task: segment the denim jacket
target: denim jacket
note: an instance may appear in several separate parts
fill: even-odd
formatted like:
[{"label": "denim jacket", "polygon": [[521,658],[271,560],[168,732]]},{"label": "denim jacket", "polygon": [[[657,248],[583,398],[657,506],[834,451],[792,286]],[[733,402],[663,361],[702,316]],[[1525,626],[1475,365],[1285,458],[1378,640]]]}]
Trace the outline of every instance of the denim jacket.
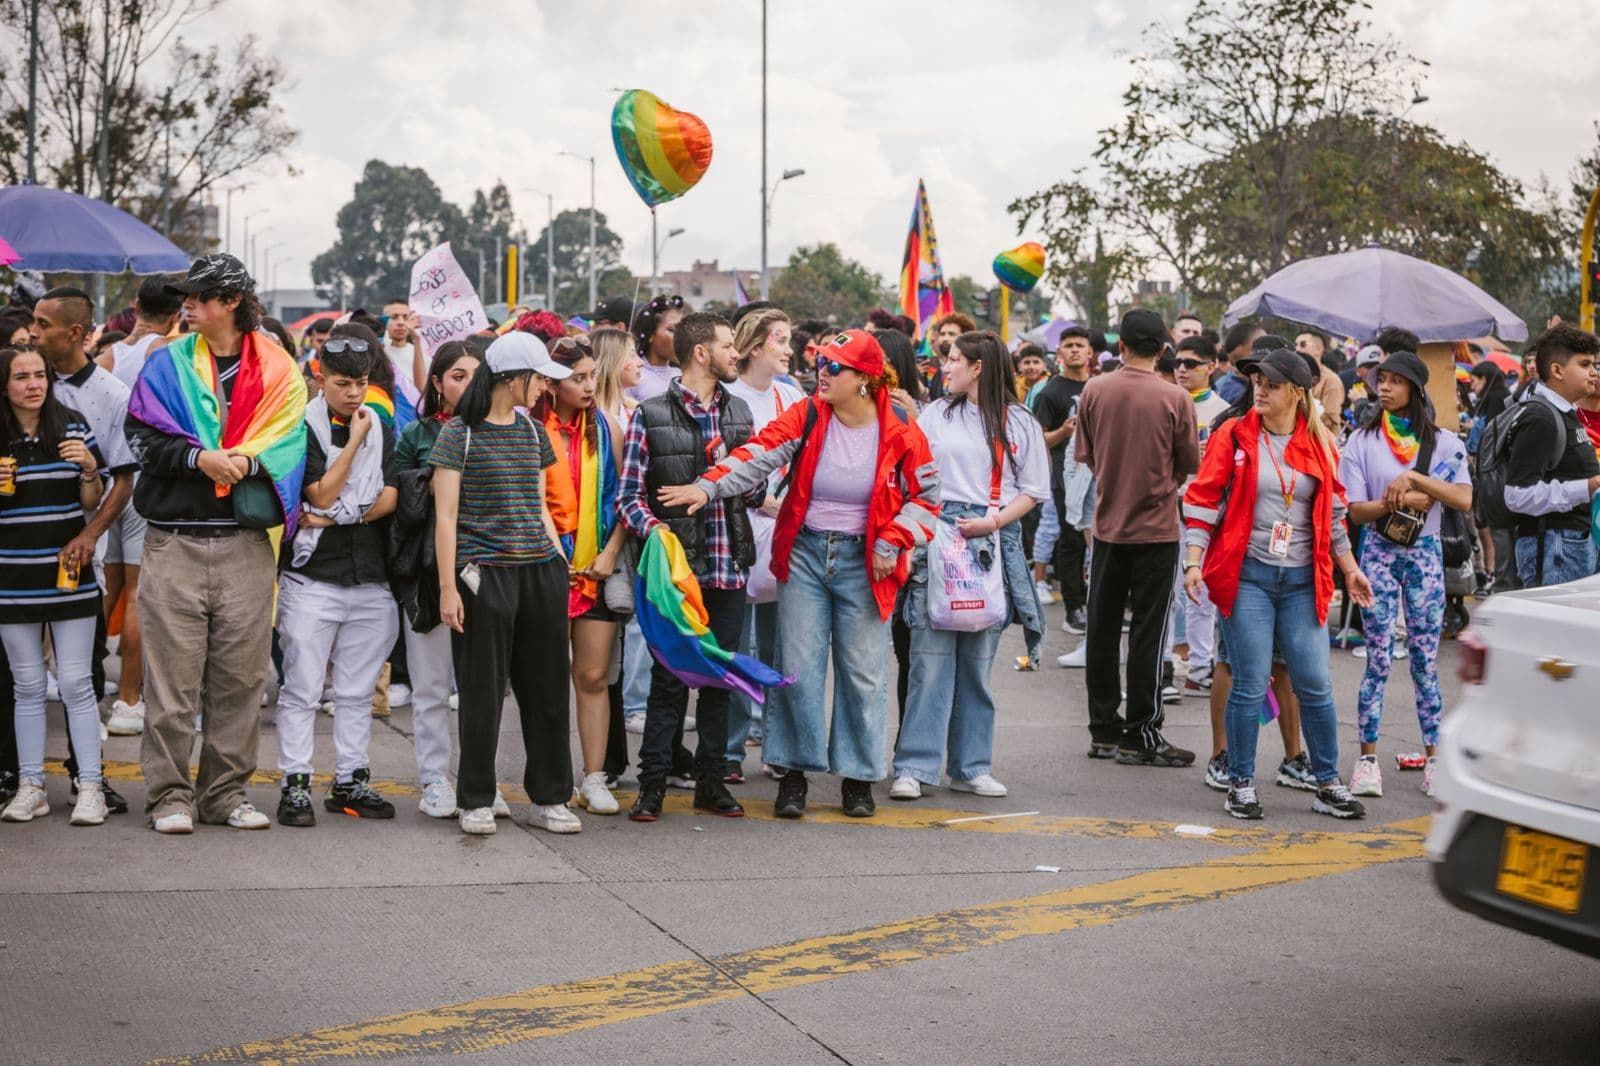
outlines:
[{"label": "denim jacket", "polygon": [[[1014,623],[1022,624],[1025,634],[1026,652],[1030,658],[1037,659],[1044,636],[1042,610],[1037,598],[1030,569],[1023,553],[1020,522],[1012,522],[1000,530],[1001,557],[1008,603],[1008,618],[1000,627]],[[929,629],[929,616],[927,600],[927,547],[918,547],[913,555],[912,570],[904,600],[904,618],[909,628]],[[985,506],[946,500],[942,505],[939,521],[952,522],[963,517],[981,517],[988,512]],[[989,536],[967,542],[976,564],[986,570],[996,562],[990,557],[993,541]]]}]

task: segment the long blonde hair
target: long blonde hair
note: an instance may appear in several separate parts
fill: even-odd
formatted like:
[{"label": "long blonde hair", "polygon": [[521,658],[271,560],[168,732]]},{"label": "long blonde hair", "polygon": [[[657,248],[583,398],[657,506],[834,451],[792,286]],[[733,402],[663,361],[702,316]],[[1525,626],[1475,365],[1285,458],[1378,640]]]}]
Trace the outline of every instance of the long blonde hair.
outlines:
[{"label": "long blonde hair", "polygon": [[623,410],[623,387],[620,379],[623,366],[634,350],[633,338],[626,330],[608,327],[602,327],[591,332],[589,338],[596,362],[596,407],[614,416]]},{"label": "long blonde hair", "polygon": [[1315,414],[1310,390],[1294,386],[1299,392],[1296,405],[1298,414],[1304,417],[1312,441],[1322,449],[1331,467],[1336,469],[1339,463],[1339,452],[1337,440],[1320,417]]},{"label": "long blonde hair", "polygon": [[738,363],[742,369],[757,349],[766,342],[775,327],[779,324],[786,324],[790,322],[789,316],[783,310],[776,308],[766,308],[746,315],[739,321],[734,337],[735,348],[738,352]]}]

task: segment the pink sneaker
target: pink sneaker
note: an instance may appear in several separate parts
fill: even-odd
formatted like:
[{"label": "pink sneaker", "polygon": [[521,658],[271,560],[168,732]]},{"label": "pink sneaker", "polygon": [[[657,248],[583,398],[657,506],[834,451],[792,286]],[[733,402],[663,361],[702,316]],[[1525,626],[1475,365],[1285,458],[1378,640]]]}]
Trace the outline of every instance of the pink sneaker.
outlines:
[{"label": "pink sneaker", "polygon": [[1382,779],[1380,770],[1375,757],[1360,757],[1355,764],[1351,778],[1350,791],[1354,796],[1382,797]]}]

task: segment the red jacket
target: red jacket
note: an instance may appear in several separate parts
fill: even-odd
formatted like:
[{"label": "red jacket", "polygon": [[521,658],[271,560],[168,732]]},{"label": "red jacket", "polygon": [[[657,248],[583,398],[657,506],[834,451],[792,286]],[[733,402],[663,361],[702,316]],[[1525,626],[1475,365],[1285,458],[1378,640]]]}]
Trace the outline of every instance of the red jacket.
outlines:
[{"label": "red jacket", "polygon": [[[868,507],[866,565],[870,566],[870,555],[880,543],[899,551],[896,567],[883,581],[872,581],[873,594],[884,621],[891,615],[898,591],[907,578],[909,558],[903,553],[930,541],[939,509],[937,468],[922,430],[889,408],[886,391],[879,390],[880,431],[874,486]],[[833,413],[831,405],[814,399],[788,407],[756,436],[702,476],[696,485],[717,499],[743,494],[762,484],[774,470],[792,462],[794,470],[774,529],[771,570],[780,583],[788,580],[790,551],[808,513],[814,475]],[[799,448],[809,412],[816,412],[805,450]]]},{"label": "red jacket", "polygon": [[[1258,478],[1260,415],[1253,409],[1240,418],[1231,420],[1214,430],[1207,444],[1199,473],[1185,492],[1183,512],[1187,527],[1212,530],[1212,538],[1201,569],[1211,599],[1225,618],[1231,615],[1252,530]],[[1287,466],[1316,478],[1318,487],[1312,503],[1314,580],[1319,624],[1326,624],[1334,584],[1331,552],[1334,499],[1344,502],[1345,491],[1337,476],[1337,456],[1317,447],[1302,416],[1284,452]]]}]

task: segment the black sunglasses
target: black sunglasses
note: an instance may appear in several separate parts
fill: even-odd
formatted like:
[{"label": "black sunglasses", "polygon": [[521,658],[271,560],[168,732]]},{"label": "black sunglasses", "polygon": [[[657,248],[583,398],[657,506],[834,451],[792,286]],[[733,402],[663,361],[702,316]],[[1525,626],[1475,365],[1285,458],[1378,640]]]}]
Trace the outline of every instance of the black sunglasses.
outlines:
[{"label": "black sunglasses", "polygon": [[367,353],[370,347],[367,341],[358,338],[342,337],[328,339],[323,346],[324,352],[338,354],[348,351],[359,353]]},{"label": "black sunglasses", "polygon": [[1187,370],[1194,370],[1210,364],[1210,361],[1194,359],[1180,359],[1176,361],[1176,365]]},{"label": "black sunglasses", "polygon": [[816,360],[816,368],[819,373],[825,372],[830,376],[838,376],[846,367],[846,365],[834,360],[829,360],[824,356],[819,355]]}]

